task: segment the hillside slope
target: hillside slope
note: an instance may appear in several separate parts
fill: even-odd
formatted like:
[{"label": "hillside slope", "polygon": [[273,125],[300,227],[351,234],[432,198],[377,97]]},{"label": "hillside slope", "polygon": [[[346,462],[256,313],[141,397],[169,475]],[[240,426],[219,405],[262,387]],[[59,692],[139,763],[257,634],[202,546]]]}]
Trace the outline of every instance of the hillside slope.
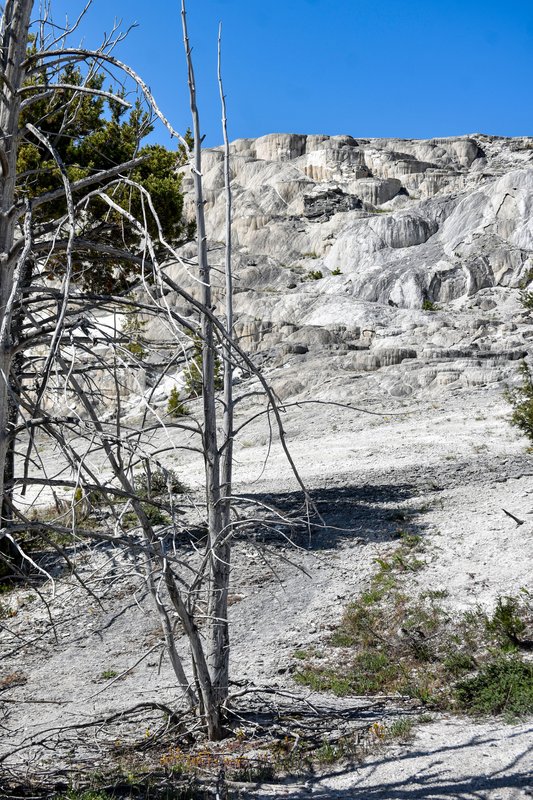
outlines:
[{"label": "hillside slope", "polygon": [[[442,614],[454,624],[466,615],[492,614],[499,599],[531,591],[533,536],[531,512],[533,462],[525,440],[510,425],[504,384],[516,382],[518,361],[530,354],[533,323],[519,296],[533,279],[533,140],[475,136],[426,141],[372,140],[320,136],[274,135],[232,143],[237,333],[285,404],[283,419],[291,452],[325,522],[292,542],[276,530],[262,543],[252,523],[234,547],[230,593],[232,690],[243,696],[249,686],[266,690],[254,700],[261,734],[283,744],[305,738],[314,708],[321,712],[318,744],[352,737],[359,724],[372,731],[406,718],[416,724],[411,742],[374,741],[365,761],[341,759],[276,784],[234,786],[235,797],[439,800],[518,800],[532,795],[531,720],[472,719],[430,709],[423,723],[420,699],[340,697],[298,685],[296,678],[310,659],[335,661],[331,638],[347,607],[368,590],[380,563],[388,564],[405,536],[416,543],[417,566],[398,575],[402,602],[438,597]],[[154,731],[166,731],[169,721],[158,709],[122,719],[123,710],[154,701],[179,707],[174,677],[161,648],[159,622],[135,560],[105,541],[92,548],[76,542],[68,551],[85,587],[49,552],[42,557],[57,581],[38,588],[47,606],[31,591],[19,590],[2,599],[0,714],[2,730],[0,778],[58,768],[68,776],[85,769],[160,767],[144,747]],[[298,486],[265,416],[256,416],[235,441],[235,494],[290,513],[302,502]],[[195,510],[202,503],[204,462],[183,433],[170,429],[152,434],[188,488],[185,503]],[[223,265],[224,199],[221,149],[203,153],[210,254],[214,267]],[[255,379],[239,373],[236,426],[258,411]],[[193,246],[185,246],[185,262],[168,268],[190,292],[198,292]],[[165,350],[163,329],[151,323],[145,331]],[[140,407],[137,383],[129,403],[130,423]],[[42,444],[42,462],[55,465],[59,455]],[[103,718],[113,721],[86,735],[84,725]],[[184,171],[187,209],[193,211],[190,178]],[[169,387],[162,381],[158,404],[166,411]],[[191,400],[192,418],[200,412],[201,400]],[[238,711],[247,720],[246,698]],[[106,469],[94,456],[94,469]]]}]

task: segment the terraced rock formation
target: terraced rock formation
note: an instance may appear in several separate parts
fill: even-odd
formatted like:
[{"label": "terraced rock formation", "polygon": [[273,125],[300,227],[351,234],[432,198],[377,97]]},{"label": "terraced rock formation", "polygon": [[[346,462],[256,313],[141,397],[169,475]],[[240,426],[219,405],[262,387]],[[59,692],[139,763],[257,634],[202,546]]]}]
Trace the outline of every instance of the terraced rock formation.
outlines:
[{"label": "terraced rock formation", "polygon": [[[422,389],[481,385],[506,379],[516,371],[514,362],[526,354],[533,331],[518,297],[533,275],[533,139],[508,139],[481,135],[424,141],[278,134],[232,142],[231,169],[234,200],[234,259],[236,275],[237,332],[250,350],[274,367],[285,367],[285,380],[277,381],[281,397],[294,396],[307,389],[319,370],[324,379],[378,372],[380,388],[396,396],[407,396]],[[217,147],[204,152],[204,175],[207,218],[213,264],[222,261],[224,232],[223,151]],[[185,267],[175,266],[176,276],[192,290],[198,285]],[[190,193],[191,181],[185,172],[184,187]],[[192,195],[188,194],[188,208],[193,214]]]}]

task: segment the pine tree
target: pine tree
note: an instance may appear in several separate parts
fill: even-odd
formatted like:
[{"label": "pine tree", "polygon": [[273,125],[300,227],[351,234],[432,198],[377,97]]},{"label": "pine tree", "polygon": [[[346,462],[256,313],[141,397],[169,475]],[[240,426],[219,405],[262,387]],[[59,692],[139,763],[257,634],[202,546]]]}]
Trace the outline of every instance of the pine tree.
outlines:
[{"label": "pine tree", "polygon": [[[179,167],[185,160],[185,146],[172,151],[160,145],[142,145],[143,140],[154,130],[149,116],[138,100],[130,111],[114,99],[75,90],[79,86],[99,92],[104,90],[104,73],[85,76],[78,65],[68,64],[56,80],[61,87],[43,98],[42,85],[49,81],[46,75],[25,82],[24,95],[28,105],[21,115],[22,124],[37,124],[51,142],[71,181],[77,181],[139,157],[144,160],[127,174],[127,182],[116,176],[103,183],[110,198],[138,220],[145,218],[149,234],[157,245],[159,238],[158,226],[152,214],[145,212],[146,196],[131,184],[136,183],[149,193],[165,239],[178,244],[194,235],[194,225],[184,221]],[[73,256],[74,277],[84,289],[101,293],[126,292],[135,282],[140,269],[129,261],[105,256],[91,248],[91,242],[116,244],[141,253],[144,244],[142,234],[96,194],[84,206],[76,232],[78,241]],[[16,196],[31,199],[60,188],[63,180],[57,162],[43,142],[29,131],[18,150]],[[65,198],[61,197],[37,210],[36,217],[43,231],[66,212]],[[64,266],[61,254],[56,254],[46,263],[46,277],[53,279],[61,275]],[[193,141],[188,131],[186,139],[189,144]]]}]

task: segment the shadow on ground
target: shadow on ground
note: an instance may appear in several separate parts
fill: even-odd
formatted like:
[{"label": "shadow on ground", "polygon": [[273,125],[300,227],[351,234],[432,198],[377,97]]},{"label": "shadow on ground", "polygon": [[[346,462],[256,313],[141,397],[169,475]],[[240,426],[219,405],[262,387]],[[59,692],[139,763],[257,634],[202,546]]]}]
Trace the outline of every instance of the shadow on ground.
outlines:
[{"label": "shadow on ground", "polygon": [[[291,786],[290,782],[284,784],[282,789],[273,786],[258,788],[257,792],[242,794],[243,800],[253,797],[270,800],[283,796],[289,800],[296,800],[308,795],[321,800],[404,800],[475,800],[525,798],[533,796],[533,778],[531,770],[531,751],[528,746],[533,728],[510,734],[503,740],[497,736],[477,735],[466,741],[435,748],[415,747],[404,753],[385,751],[383,756],[314,777],[307,781],[303,790],[301,777],[298,786]],[[523,746],[520,753],[505,759],[505,766],[491,766],[490,750],[501,753],[501,748],[517,737],[523,738]],[[336,782],[340,784],[339,788],[334,787]]]},{"label": "shadow on ground", "polygon": [[[315,506],[315,514],[311,508],[311,530],[307,525],[306,508],[302,492],[253,494],[242,495],[242,505],[257,508],[265,517],[270,516],[268,524],[252,526],[246,535],[253,535],[255,539],[287,544],[287,536],[296,544],[312,549],[332,548],[346,542],[357,540],[362,544],[397,540],[402,532],[407,531],[413,535],[423,536],[425,532],[423,516],[427,509],[427,501],[421,499],[419,503],[412,503],[420,494],[420,486],[408,482],[322,488],[311,491],[311,499]],[[292,520],[292,525],[283,524],[282,520]],[[268,515],[267,509],[273,510],[274,514]]]}]

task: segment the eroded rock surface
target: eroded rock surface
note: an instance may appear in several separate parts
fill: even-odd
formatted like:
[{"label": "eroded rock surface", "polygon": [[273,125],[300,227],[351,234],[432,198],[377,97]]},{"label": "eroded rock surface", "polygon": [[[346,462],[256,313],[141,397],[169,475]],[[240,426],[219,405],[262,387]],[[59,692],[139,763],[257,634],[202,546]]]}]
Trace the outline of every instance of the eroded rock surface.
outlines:
[{"label": "eroded rock surface", "polygon": [[[286,370],[287,386],[282,395],[292,395],[296,384],[305,389],[318,368],[325,379],[379,371],[379,385],[392,394],[404,396],[430,388],[472,386],[508,379],[516,372],[515,360],[526,355],[533,330],[520,302],[520,288],[527,286],[533,273],[533,139],[509,139],[480,135],[424,141],[274,134],[255,139],[240,139],[231,144],[231,171],[234,202],[234,261],[236,277],[237,332],[248,349],[261,361]],[[204,151],[204,179],[212,264],[222,263],[224,234],[223,152],[217,148]],[[176,276],[194,292],[198,285],[185,268],[175,265]],[[188,213],[193,215],[192,180],[184,173]],[[295,383],[291,368],[297,370],[300,380]],[[184,254],[194,257],[192,246]]]}]

